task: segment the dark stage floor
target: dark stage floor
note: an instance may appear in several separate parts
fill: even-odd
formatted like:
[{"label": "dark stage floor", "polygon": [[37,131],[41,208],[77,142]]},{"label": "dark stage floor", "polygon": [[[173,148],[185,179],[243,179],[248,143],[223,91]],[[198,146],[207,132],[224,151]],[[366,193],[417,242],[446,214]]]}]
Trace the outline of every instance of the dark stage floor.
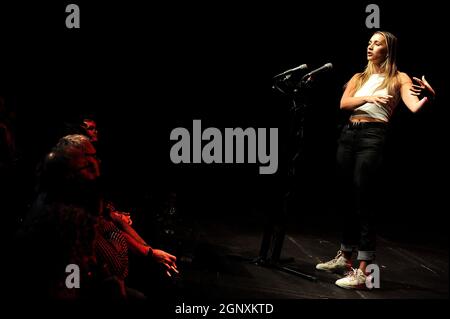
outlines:
[{"label": "dark stage floor", "polygon": [[271,268],[255,265],[245,259],[257,257],[262,236],[262,227],[256,221],[239,222],[223,219],[203,220],[193,223],[191,231],[196,234],[191,246],[179,260],[182,273],[182,295],[200,300],[211,299],[266,299],[425,299],[437,299],[448,298],[448,250],[441,245],[408,243],[395,239],[388,238],[383,235],[378,237],[378,263],[381,271],[380,289],[357,291],[341,289],[334,284],[340,275],[316,271],[315,263],[333,258],[338,248],[339,233],[325,229],[320,231],[306,227],[290,227],[297,230],[288,230],[284,243],[281,259],[295,258],[289,265],[301,272],[318,277],[316,282]]}]

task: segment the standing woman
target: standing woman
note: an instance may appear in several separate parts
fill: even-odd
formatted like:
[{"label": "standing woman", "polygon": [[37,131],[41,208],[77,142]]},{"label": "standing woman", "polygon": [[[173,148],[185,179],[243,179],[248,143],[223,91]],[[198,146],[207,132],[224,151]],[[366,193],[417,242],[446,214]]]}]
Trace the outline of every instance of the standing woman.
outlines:
[{"label": "standing woman", "polygon": [[[401,99],[412,112],[416,112],[429,102],[429,97],[418,98],[425,93],[434,98],[435,92],[423,75],[422,79],[414,78],[416,85],[406,73],[398,71],[396,63],[396,53],[397,39],[392,33],[377,31],[371,36],[367,49],[367,56],[368,64],[363,72],[355,74],[347,84],[340,103],[340,109],[352,111],[348,124],[344,128],[340,137],[337,153],[338,179],[339,187],[345,199],[345,217],[343,225],[343,236],[340,250],[335,258],[325,263],[320,263],[315,267],[319,270],[334,271],[342,271],[351,270],[345,277],[336,281],[336,285],[345,288],[364,288],[366,280],[366,266],[372,263],[375,258],[376,236],[374,224],[374,203],[383,200],[383,192],[374,188],[374,182],[381,164],[385,139],[389,122],[394,110]],[[353,250],[357,250],[358,269],[352,269],[352,254]]]}]

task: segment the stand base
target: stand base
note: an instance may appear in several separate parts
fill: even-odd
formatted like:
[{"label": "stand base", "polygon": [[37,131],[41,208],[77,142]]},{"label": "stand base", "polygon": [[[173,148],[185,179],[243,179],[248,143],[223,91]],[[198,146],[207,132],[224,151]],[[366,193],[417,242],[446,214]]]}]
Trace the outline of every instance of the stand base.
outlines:
[{"label": "stand base", "polygon": [[317,281],[317,277],[301,272],[298,270],[294,268],[289,267],[280,265],[278,264],[271,266],[275,268],[278,270],[283,271],[287,273],[292,274],[305,279],[316,282]]},{"label": "stand base", "polygon": [[268,260],[260,256],[255,258],[251,258],[233,255],[229,255],[229,257],[243,261],[248,262],[255,265],[275,269],[281,271],[312,281],[317,281],[317,277],[304,273],[300,271],[294,267],[285,265],[294,261],[294,258],[290,257],[290,258],[281,259],[276,262]]},{"label": "stand base", "polygon": [[294,258],[284,258],[286,259],[281,259],[278,261],[266,261],[260,262],[260,264],[259,265],[271,268],[291,274],[295,275],[302,278],[312,281],[317,281],[317,278],[311,275],[304,273],[300,271],[294,267],[286,265],[286,264],[294,262]]}]

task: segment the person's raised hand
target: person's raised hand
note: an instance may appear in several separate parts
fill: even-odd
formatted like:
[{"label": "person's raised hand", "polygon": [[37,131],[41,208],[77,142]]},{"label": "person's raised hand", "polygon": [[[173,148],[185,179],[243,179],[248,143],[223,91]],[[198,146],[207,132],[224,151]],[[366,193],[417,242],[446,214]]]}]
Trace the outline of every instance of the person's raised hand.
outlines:
[{"label": "person's raised hand", "polygon": [[383,106],[387,105],[393,97],[394,96],[390,95],[386,94],[387,95],[381,95],[371,96],[367,97],[366,101],[370,103],[373,103],[380,107]]},{"label": "person's raised hand", "polygon": [[434,90],[425,78],[423,74],[422,79],[416,78],[418,77],[413,77],[413,80],[417,83],[415,84],[413,83],[410,89],[412,95],[419,96],[425,91],[431,93],[433,97],[435,96],[435,92]]},{"label": "person's raised hand", "polygon": [[171,272],[175,272],[177,275],[179,272],[176,265],[176,257],[162,250],[157,249],[153,249],[153,257],[156,262],[160,263],[165,267],[166,273],[169,277],[173,277],[172,276]]}]

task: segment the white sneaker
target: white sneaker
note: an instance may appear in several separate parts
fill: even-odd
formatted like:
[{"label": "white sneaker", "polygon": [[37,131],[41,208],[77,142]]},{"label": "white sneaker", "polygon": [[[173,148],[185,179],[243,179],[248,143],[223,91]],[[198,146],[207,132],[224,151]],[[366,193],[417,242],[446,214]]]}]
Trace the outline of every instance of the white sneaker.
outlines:
[{"label": "white sneaker", "polygon": [[362,270],[358,269],[352,269],[352,271],[348,273],[346,277],[340,279],[335,282],[336,285],[342,288],[349,289],[365,289],[366,287],[366,276]]},{"label": "white sneaker", "polygon": [[342,251],[338,251],[338,252],[335,258],[329,261],[324,263],[320,263],[316,265],[316,269],[321,270],[332,272],[344,271],[348,271],[352,269],[351,264],[349,260],[345,258]]}]

